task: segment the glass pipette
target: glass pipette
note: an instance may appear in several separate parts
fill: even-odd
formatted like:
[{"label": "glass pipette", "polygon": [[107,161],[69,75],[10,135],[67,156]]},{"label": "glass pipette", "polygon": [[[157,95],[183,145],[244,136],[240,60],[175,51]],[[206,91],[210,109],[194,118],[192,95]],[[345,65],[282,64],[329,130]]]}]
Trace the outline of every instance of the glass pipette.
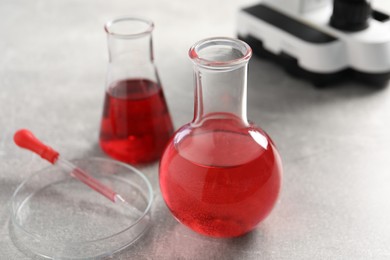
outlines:
[{"label": "glass pipette", "polygon": [[20,147],[31,151],[37,154],[52,164],[57,166],[67,171],[71,176],[87,185],[92,189],[98,192],[103,195],[114,203],[121,202],[132,208],[134,212],[135,211],[141,216],[139,211],[135,208],[126,202],[122,196],[117,193],[107,186],[100,182],[89,174],[78,167],[69,161],[61,157],[59,153],[49,146],[46,145],[36,138],[32,132],[26,129],[21,129],[16,132],[14,136],[14,142]]}]

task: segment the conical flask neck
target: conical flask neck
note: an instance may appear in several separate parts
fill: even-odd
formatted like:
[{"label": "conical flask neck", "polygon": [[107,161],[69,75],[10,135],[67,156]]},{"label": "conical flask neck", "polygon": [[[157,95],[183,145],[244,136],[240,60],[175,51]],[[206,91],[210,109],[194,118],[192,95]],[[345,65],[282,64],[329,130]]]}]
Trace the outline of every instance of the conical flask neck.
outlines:
[{"label": "conical flask neck", "polygon": [[122,17],[109,22],[105,25],[105,29],[107,36],[109,59],[107,79],[107,86],[108,86],[115,82],[131,79],[148,80],[160,84],[157,70],[153,62],[153,47],[152,32],[154,27],[153,22],[143,19],[131,17]]},{"label": "conical flask neck", "polygon": [[134,38],[120,38],[114,35],[108,34],[107,43],[108,41],[109,62],[112,63],[119,62],[138,63],[142,63],[153,64],[153,52],[152,35],[150,34],[144,35],[140,37]]}]

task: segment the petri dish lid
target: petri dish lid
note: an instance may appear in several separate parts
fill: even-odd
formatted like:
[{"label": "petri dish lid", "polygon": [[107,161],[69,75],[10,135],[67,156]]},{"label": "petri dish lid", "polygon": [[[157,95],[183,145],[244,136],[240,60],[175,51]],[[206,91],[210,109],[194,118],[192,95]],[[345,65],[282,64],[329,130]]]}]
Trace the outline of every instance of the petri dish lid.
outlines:
[{"label": "petri dish lid", "polygon": [[70,174],[55,166],[51,166],[33,174],[21,184],[16,189],[11,199],[11,237],[17,246],[43,257],[55,259],[82,259],[108,256],[120,251],[133,243],[147,231],[151,223],[151,207],[153,199],[153,193],[151,185],[147,178],[139,171],[133,167],[110,159],[96,158],[73,160],[74,164],[85,170],[94,177],[120,194],[133,208],[117,205],[106,198],[70,176]]}]

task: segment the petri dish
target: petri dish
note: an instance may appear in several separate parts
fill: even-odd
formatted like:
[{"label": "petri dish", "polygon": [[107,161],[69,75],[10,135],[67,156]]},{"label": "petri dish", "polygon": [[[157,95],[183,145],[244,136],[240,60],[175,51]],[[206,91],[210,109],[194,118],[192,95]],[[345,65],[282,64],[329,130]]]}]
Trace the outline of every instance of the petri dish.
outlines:
[{"label": "petri dish", "polygon": [[39,256],[52,259],[84,259],[108,256],[122,250],[133,243],[149,229],[151,222],[151,207],[153,199],[153,192],[150,182],[142,173],[133,167],[110,159],[98,158],[89,158],[87,159],[73,160],[72,162],[118,193],[132,206],[130,207],[116,204],[77,180],[58,167],[51,166],[33,174],[17,187],[11,199],[12,239],[16,245]]}]

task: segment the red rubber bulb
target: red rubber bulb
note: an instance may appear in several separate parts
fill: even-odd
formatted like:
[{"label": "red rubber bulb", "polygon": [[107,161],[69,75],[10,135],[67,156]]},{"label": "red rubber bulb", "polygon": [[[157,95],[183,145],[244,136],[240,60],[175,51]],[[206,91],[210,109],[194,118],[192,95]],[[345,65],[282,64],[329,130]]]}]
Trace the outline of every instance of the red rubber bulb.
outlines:
[{"label": "red rubber bulb", "polygon": [[26,129],[22,129],[17,131],[14,135],[14,142],[20,147],[31,151],[37,154],[46,160],[53,164],[55,163],[59,156],[59,153],[50,147],[44,144],[38,139],[36,138],[32,132]]}]

